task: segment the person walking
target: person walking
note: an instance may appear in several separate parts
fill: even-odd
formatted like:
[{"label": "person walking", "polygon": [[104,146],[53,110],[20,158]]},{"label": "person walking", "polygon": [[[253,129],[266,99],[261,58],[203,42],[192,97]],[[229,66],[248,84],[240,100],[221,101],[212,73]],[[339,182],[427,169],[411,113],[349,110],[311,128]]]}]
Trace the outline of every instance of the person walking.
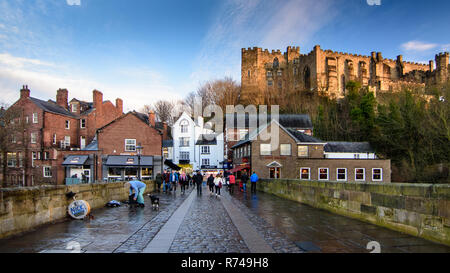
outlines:
[{"label": "person walking", "polygon": [[133,199],[137,202],[140,207],[144,207],[145,205],[143,194],[144,194],[146,188],[146,184],[142,182],[135,179],[133,179],[130,181],[125,183],[125,187],[129,188],[129,195],[131,196],[133,193],[134,190],[134,197]]},{"label": "person walking", "polygon": [[171,171],[173,172],[170,174],[170,178],[171,190],[169,191],[172,191],[172,188],[174,192],[176,192],[177,186],[178,180],[179,182],[179,177],[175,171]]},{"label": "person walking", "polygon": [[251,193],[256,193],[256,185],[259,179],[258,174],[257,176],[256,172],[253,172],[253,173],[250,178],[251,184]]},{"label": "person walking", "polygon": [[185,173],[183,172],[180,176],[179,181],[181,188],[181,193],[184,194],[185,194],[186,186],[188,183],[188,179]]},{"label": "person walking", "polygon": [[213,174],[209,174],[211,175],[207,178],[207,185],[209,186],[210,194],[211,195],[215,194],[214,193],[214,178]]},{"label": "person walking", "polygon": [[165,171],[163,177],[164,178],[163,181],[163,191],[164,193],[168,193],[170,188],[170,173],[167,171]]},{"label": "person walking", "polygon": [[243,171],[245,172],[241,175],[242,187],[242,191],[245,192],[246,192],[246,185],[249,179],[249,178],[246,171]]},{"label": "person walking", "polygon": [[187,175],[187,179],[186,188],[189,189],[189,187],[192,182],[192,178],[189,172]]},{"label": "person walking", "polygon": [[223,186],[225,180],[224,179],[221,174],[218,174],[214,180],[215,190],[216,197],[220,197],[220,191]]},{"label": "person walking", "polygon": [[235,177],[233,173],[232,172],[229,176],[229,190],[230,194],[233,194],[234,193],[235,181]]},{"label": "person walking", "polygon": [[197,194],[202,194],[202,189],[203,175],[202,177],[200,170],[199,172],[198,170],[196,175],[194,175],[193,180],[194,183],[197,187]]},{"label": "person walking", "polygon": [[159,194],[161,187],[162,182],[163,184],[163,175],[162,177],[161,173],[158,172],[155,178],[156,184],[156,189]]}]

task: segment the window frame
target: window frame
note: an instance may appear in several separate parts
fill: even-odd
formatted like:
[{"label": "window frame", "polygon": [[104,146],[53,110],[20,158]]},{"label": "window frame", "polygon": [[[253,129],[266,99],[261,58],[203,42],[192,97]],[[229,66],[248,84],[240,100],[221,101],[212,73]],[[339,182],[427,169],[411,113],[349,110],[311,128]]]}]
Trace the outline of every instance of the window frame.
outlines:
[{"label": "window frame", "polygon": [[[372,168],[372,181],[377,182],[382,182],[383,180],[383,168]],[[374,179],[374,170],[380,170],[380,179]]]},{"label": "window frame", "polygon": [[[301,158],[305,158],[309,157],[309,146],[305,145],[298,145],[297,148],[298,146],[297,151],[297,157]],[[306,155],[302,156],[304,155],[300,155],[300,148],[303,147],[305,148],[306,146]]]},{"label": "window frame", "polygon": [[[300,180],[306,181],[310,181],[311,179],[311,168],[309,167],[301,167],[300,170]],[[302,178],[302,170],[308,170],[308,179],[306,179]]]},{"label": "window frame", "polygon": [[[180,151],[180,155],[179,153],[180,160],[190,160],[190,152],[188,151]],[[182,155],[187,155],[187,157],[185,156]]]},{"label": "window frame", "polygon": [[32,120],[33,124],[37,124],[38,122],[38,113],[33,113],[32,116]]},{"label": "window frame", "polygon": [[[46,178],[51,178],[53,176],[52,173],[51,166],[43,166],[43,177]],[[47,175],[46,173],[46,170],[48,170],[50,174],[51,175]]]},{"label": "window frame", "polygon": [[70,129],[70,120],[65,120],[65,129],[68,130]]},{"label": "window frame", "polygon": [[[280,144],[280,156],[292,156],[292,144],[285,144],[287,143],[283,144]],[[289,154],[283,154],[282,151],[282,147],[283,145],[285,146],[289,146]]]},{"label": "window frame", "polygon": [[204,155],[210,155],[211,153],[211,151],[210,146],[204,145],[205,146],[201,146],[201,154]]},{"label": "window frame", "polygon": [[[330,176],[329,169],[330,168],[320,167],[318,169],[318,180],[321,181],[329,181]],[[321,174],[320,170],[322,169],[327,170],[327,177],[326,179],[322,179],[320,176]]]},{"label": "window frame", "polygon": [[180,124],[180,133],[188,133],[189,131],[189,122],[185,119],[181,121]]},{"label": "window frame", "polygon": [[30,138],[31,145],[32,144],[36,144],[37,142],[37,134],[36,132],[32,132]]},{"label": "window frame", "polygon": [[[354,177],[356,182],[365,182],[366,179],[364,178],[366,178],[365,173],[365,168],[355,168],[355,177]],[[357,174],[358,176],[357,170],[363,170],[363,179],[357,179]]]},{"label": "window frame", "polygon": [[[210,166],[210,162],[211,162],[209,158],[202,158],[202,166]],[[205,162],[209,163],[207,164],[203,163]]]},{"label": "window frame", "polygon": [[81,129],[85,129],[86,127],[86,119],[80,119],[80,127]]},{"label": "window frame", "polygon": [[[125,142],[124,151],[127,152],[135,152],[137,151],[136,146],[137,148],[137,140],[135,139],[125,139],[124,144]],[[128,146],[134,146],[134,150],[132,150],[128,149]],[[134,144],[128,143],[128,141],[134,141]]]},{"label": "window frame", "polygon": [[[336,180],[339,181],[343,181],[341,182],[348,181],[348,172],[347,168],[336,168]],[[345,170],[345,179],[339,179],[339,170]]]},{"label": "window frame", "polygon": [[[265,143],[260,143],[260,156],[271,156],[272,154],[272,148],[270,142],[269,144]],[[263,144],[265,147],[269,147],[269,149],[268,154],[263,154]]]}]

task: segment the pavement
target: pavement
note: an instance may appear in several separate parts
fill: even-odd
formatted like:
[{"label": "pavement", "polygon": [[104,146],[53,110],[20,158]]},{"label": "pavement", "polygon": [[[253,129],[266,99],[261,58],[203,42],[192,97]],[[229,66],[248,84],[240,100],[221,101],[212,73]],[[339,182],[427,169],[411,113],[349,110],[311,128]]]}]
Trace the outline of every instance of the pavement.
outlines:
[{"label": "pavement", "polygon": [[95,218],[91,220],[70,220],[41,227],[31,232],[0,241],[0,253],[62,253],[66,252],[83,253],[302,253],[306,252],[321,253],[369,253],[368,244],[372,242],[379,244],[381,251],[386,253],[433,252],[450,253],[449,247],[334,214],[260,192],[256,194],[236,192],[231,196],[223,187],[221,196],[211,195],[207,187],[203,187],[203,194],[199,196],[191,186],[185,194],[181,194],[179,187],[177,192],[169,194],[159,193],[161,205],[159,210],[153,210],[148,199],[146,208],[133,208],[126,206],[115,208],[101,208],[93,211]]}]

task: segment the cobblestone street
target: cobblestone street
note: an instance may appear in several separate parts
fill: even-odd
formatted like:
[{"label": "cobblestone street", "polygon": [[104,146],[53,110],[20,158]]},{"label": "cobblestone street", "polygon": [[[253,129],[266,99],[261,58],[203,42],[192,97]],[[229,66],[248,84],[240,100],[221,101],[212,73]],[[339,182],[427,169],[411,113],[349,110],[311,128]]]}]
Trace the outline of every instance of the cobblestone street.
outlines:
[{"label": "cobblestone street", "polygon": [[161,206],[159,211],[153,211],[146,196],[147,207],[143,209],[124,206],[116,208],[105,208],[94,210],[95,219],[79,221],[70,220],[45,226],[25,234],[0,241],[0,253],[73,252],[72,247],[80,247],[79,251],[87,253],[136,253],[145,252],[194,253],[238,253],[261,252],[294,253],[311,252],[368,253],[367,242],[376,241],[380,243],[382,252],[394,253],[413,252],[437,252],[450,253],[450,248],[421,239],[330,213],[260,192],[255,194],[236,192],[232,197],[223,188],[221,197],[210,195],[209,190],[203,186],[203,195],[198,195],[192,187],[182,196],[179,188],[177,193],[168,194],[160,193]]}]

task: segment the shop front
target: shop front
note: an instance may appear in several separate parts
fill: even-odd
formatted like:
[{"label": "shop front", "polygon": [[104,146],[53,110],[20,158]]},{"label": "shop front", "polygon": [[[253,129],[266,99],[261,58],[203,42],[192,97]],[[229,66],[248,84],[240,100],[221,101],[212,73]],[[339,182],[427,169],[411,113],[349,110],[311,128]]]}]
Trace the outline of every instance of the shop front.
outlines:
[{"label": "shop front", "polygon": [[110,155],[105,159],[106,161],[103,165],[103,180],[111,182],[120,181],[129,181],[135,178],[142,180],[149,180],[153,179],[154,167],[154,160],[153,156],[124,156],[126,155],[114,156]]},{"label": "shop front", "polygon": [[89,155],[68,155],[62,164],[63,167],[65,167],[65,184],[68,185],[78,184],[85,183],[85,184],[92,183],[93,179],[94,171],[94,163],[93,156]]}]

